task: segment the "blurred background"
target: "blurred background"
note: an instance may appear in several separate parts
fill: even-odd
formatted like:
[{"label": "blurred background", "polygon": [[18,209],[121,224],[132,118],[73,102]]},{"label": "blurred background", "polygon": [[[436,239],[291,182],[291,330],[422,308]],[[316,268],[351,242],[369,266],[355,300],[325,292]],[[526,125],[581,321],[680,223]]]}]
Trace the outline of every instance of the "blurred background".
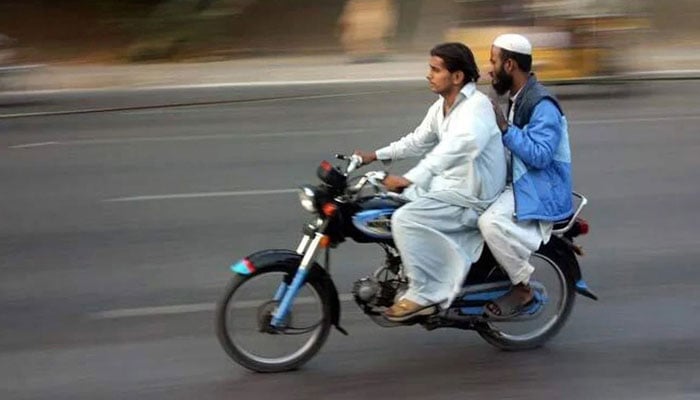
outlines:
[{"label": "blurred background", "polygon": [[[529,399],[700,400],[700,260],[698,203],[700,71],[700,4],[698,0],[657,1],[419,0],[0,0],[0,399],[100,400],[313,399]],[[309,214],[300,207],[296,193],[300,184],[315,184],[318,163],[338,153],[376,149],[414,130],[435,98],[424,80],[430,47],[447,40],[465,41],[476,53],[483,74],[489,71],[487,53],[495,35],[509,30],[526,34],[535,45],[535,71],[559,97],[568,118],[575,189],[591,201],[583,211],[592,231],[578,240],[587,255],[579,259],[584,277],[601,301],[579,298],[566,327],[544,348],[529,352],[498,352],[470,331],[378,328],[351,300],[352,284],[381,265],[380,247],[346,242],[333,251],[330,268],[342,299],[341,324],[351,335],[332,334],[321,352],[301,370],[287,374],[251,374],[232,362],[217,342],[213,323],[215,306],[231,277],[230,264],[263,248],[296,248]],[[393,164],[393,173],[406,171],[416,159]],[[495,98],[485,78],[479,89]]]},{"label": "blurred background", "polygon": [[444,40],[460,40],[472,47],[482,65],[486,65],[490,43],[499,32],[514,31],[526,34],[535,45],[537,69],[541,79],[567,79],[611,75],[643,71],[686,70],[700,68],[700,26],[696,22],[700,15],[700,4],[693,0],[677,0],[670,6],[659,1],[589,0],[345,0],[69,0],[58,2],[46,0],[7,0],[0,4],[0,62],[7,74],[21,66],[55,64],[116,64],[166,62],[202,62],[258,57],[345,54],[348,62],[377,62],[397,54],[423,54],[433,45]]}]

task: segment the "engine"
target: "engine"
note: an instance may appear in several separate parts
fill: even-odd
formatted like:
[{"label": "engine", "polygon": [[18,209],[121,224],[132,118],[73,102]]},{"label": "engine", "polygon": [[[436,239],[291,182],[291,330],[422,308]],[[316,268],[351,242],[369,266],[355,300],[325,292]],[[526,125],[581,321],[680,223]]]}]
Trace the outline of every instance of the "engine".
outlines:
[{"label": "engine", "polygon": [[352,291],[353,296],[358,305],[371,307],[380,306],[377,302],[380,298],[380,294],[382,290],[381,286],[375,279],[368,277],[359,280],[354,283]]},{"label": "engine", "polygon": [[406,286],[406,282],[389,273],[384,273],[383,279],[378,279],[375,277],[367,277],[359,280],[354,283],[352,291],[353,296],[358,305],[368,314],[379,314],[381,311],[376,308],[385,307],[389,307],[394,304],[397,297],[405,291]]}]

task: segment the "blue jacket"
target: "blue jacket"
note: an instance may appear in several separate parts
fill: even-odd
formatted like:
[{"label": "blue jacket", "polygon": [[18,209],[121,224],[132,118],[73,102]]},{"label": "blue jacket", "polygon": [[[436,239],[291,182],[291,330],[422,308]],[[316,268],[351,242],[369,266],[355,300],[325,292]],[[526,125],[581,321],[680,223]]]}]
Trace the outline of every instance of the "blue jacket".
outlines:
[{"label": "blue jacket", "polygon": [[503,137],[504,144],[512,153],[512,171],[515,202],[515,216],[517,220],[534,220],[557,221],[568,217],[573,213],[571,163],[571,154],[569,144],[567,121],[556,98],[547,91],[532,75],[516,99],[513,122]]}]

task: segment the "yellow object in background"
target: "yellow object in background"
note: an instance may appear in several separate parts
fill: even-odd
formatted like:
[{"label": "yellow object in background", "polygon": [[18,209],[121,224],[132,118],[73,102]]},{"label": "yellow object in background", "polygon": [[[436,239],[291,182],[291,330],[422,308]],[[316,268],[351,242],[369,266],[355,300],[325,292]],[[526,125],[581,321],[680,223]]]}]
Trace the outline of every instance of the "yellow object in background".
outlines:
[{"label": "yellow object in background", "polygon": [[[525,35],[533,43],[533,70],[539,79],[545,81],[555,81],[582,78],[597,75],[598,60],[601,55],[602,50],[593,48],[573,48],[562,32],[545,32],[519,27],[500,26],[498,27],[458,28],[448,30],[446,34],[446,40],[462,42],[471,48],[477,60],[480,70],[482,79],[488,79],[488,73],[491,69],[489,61],[492,42],[498,35],[506,33],[517,33]],[[538,42],[547,42],[547,40],[537,40],[548,36],[557,36],[561,38],[554,44],[538,44]]]},{"label": "yellow object in background", "polygon": [[541,81],[553,81],[582,80],[621,73],[624,67],[613,51],[631,40],[629,36],[649,27],[649,21],[644,18],[617,16],[599,16],[571,18],[553,21],[548,25],[530,27],[512,26],[498,26],[466,28],[453,28],[446,31],[446,40],[463,42],[473,50],[483,78],[487,79],[491,68],[489,60],[492,41],[502,33],[518,33],[527,37],[533,45],[533,70]]}]

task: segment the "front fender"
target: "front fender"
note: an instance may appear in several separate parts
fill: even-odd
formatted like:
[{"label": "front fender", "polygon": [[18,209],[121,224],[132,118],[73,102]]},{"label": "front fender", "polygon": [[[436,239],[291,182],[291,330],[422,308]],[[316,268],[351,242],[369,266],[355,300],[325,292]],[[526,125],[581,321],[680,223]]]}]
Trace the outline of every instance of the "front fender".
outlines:
[{"label": "front fender", "polygon": [[[273,265],[285,265],[289,270],[289,282],[286,284],[290,284],[302,260],[302,256],[294,251],[286,249],[270,249],[260,251],[252,254],[244,258],[231,266],[232,272],[245,276],[251,275],[262,272],[267,268]],[[339,325],[340,319],[340,303],[337,289],[332,279],[326,270],[314,261],[305,279],[310,282],[319,282],[324,291],[321,295],[328,299],[330,307],[331,317],[331,322],[337,330],[346,335],[348,333]]]}]

